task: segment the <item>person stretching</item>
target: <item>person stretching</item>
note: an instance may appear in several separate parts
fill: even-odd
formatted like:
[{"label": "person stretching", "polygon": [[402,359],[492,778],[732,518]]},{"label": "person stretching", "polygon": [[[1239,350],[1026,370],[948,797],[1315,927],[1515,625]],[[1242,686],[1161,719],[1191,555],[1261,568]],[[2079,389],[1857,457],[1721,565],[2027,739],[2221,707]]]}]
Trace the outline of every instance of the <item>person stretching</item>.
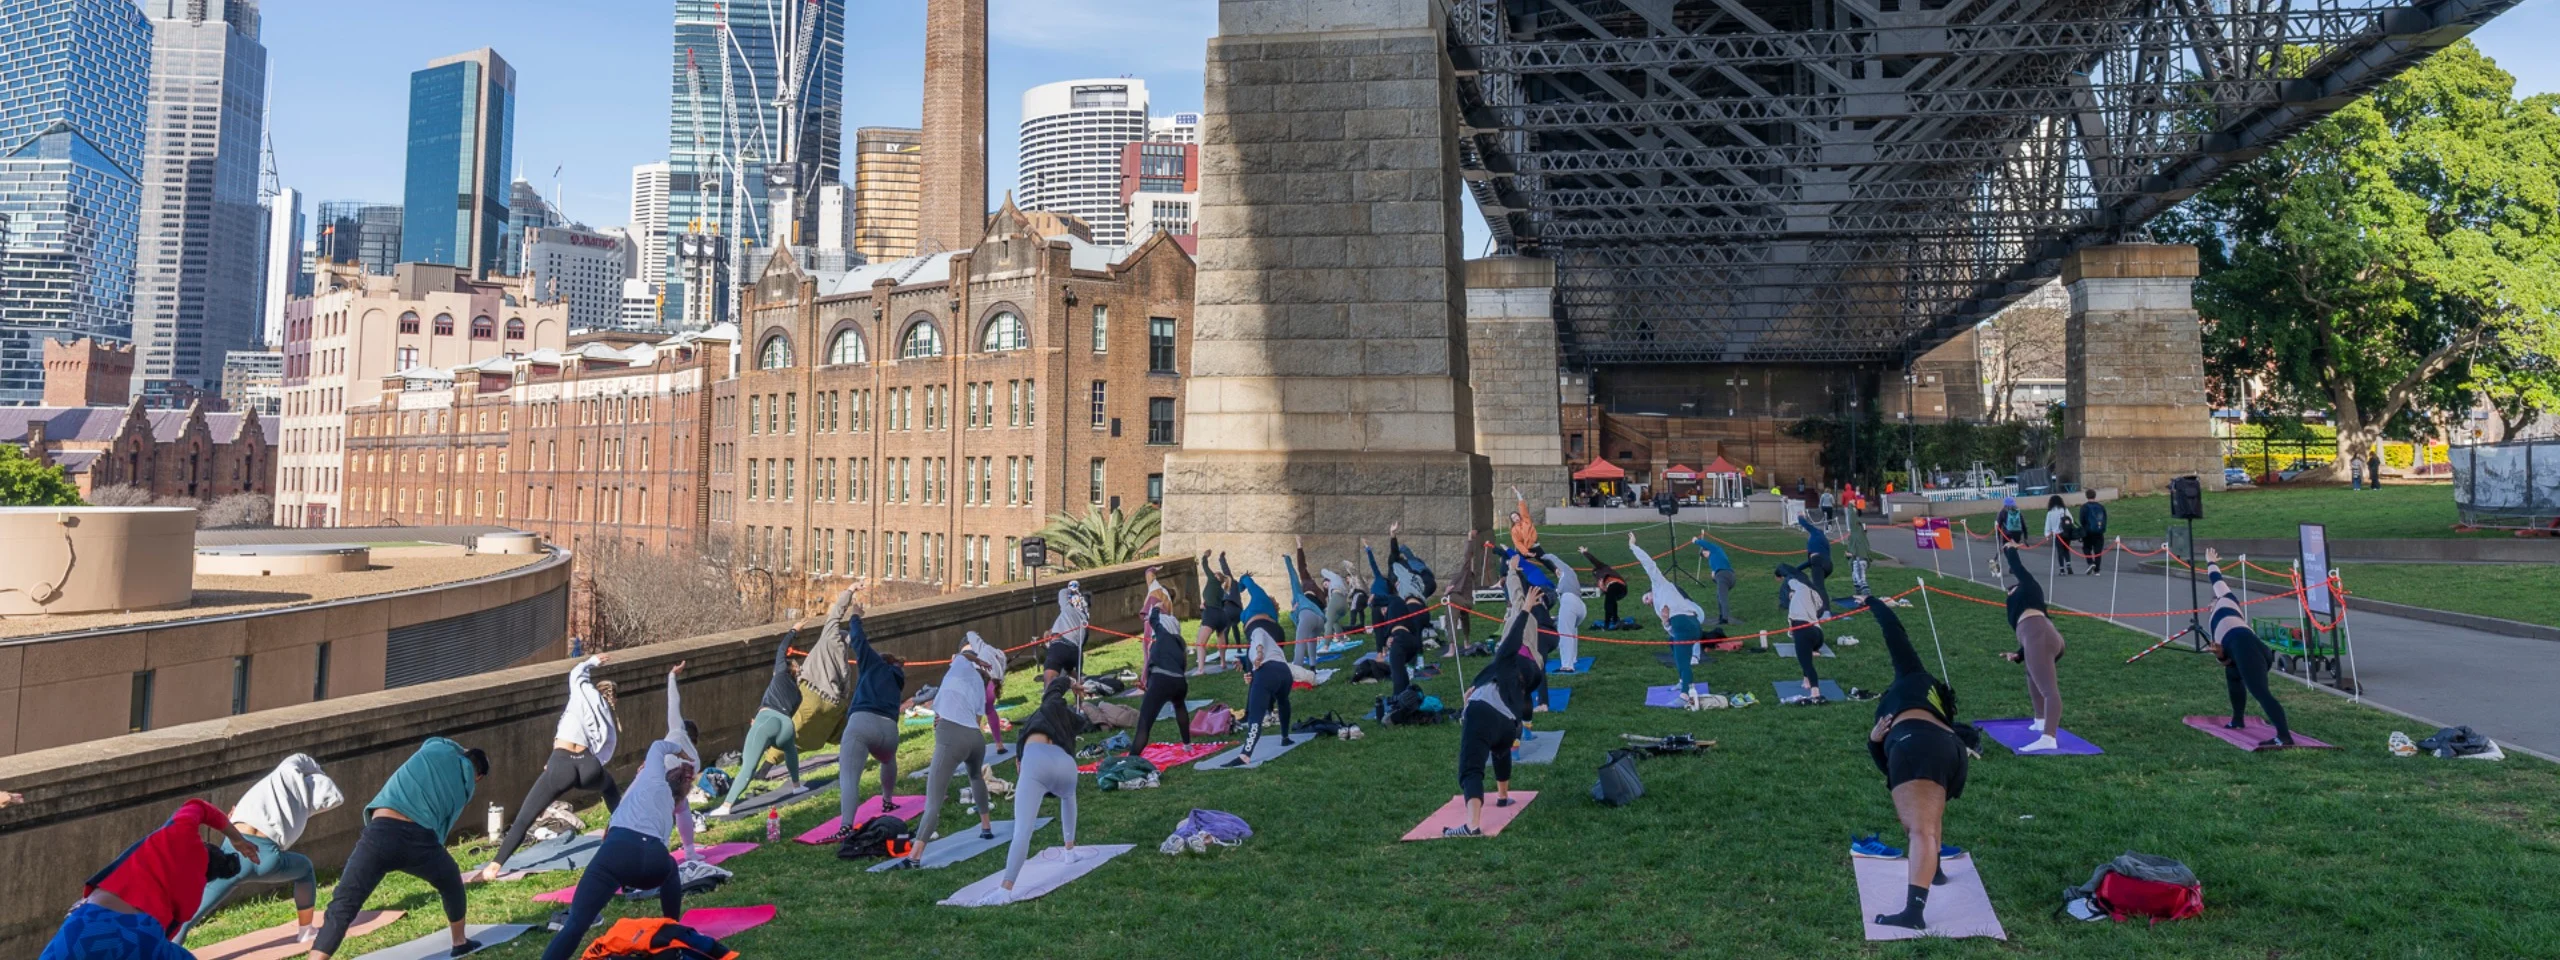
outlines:
[{"label": "person stretching", "polygon": [[[1553,622],[1553,594],[1537,561],[1506,550],[1503,585],[1507,606],[1525,611],[1530,615],[1532,631],[1538,631],[1540,622]],[[1519,670],[1519,684],[1531,709],[1518,718],[1524,729],[1519,739],[1534,740],[1534,734],[1525,731],[1532,723],[1535,708],[1547,701],[1545,659],[1552,654],[1525,640],[1519,654],[1528,661]]]},{"label": "person stretching", "polygon": [[1078,581],[1070,580],[1057,594],[1059,612],[1050,629],[1043,655],[1043,683],[1062,674],[1081,682],[1084,645],[1090,620],[1088,601]]},{"label": "person stretching", "polygon": [[1587,548],[1576,548],[1588,564],[1603,601],[1603,620],[1599,628],[1606,630],[1634,629],[1633,621],[1620,618],[1619,604],[1629,593],[1627,581],[1610,565],[1602,561]]},{"label": "person stretching", "polygon": [[[898,716],[905,682],[903,659],[878,653],[870,641],[862,623],[865,607],[858,599],[848,607],[846,634],[848,645],[855,656],[855,686],[848,708],[846,725],[839,738],[840,819],[837,841],[858,827],[856,817],[860,804],[860,780],[867,757],[880,765],[879,783],[884,806],[892,800],[898,775],[897,750],[899,743]],[[1052,677],[1062,684],[1073,684],[1063,677]]]},{"label": "person stretching", "polygon": [[1970,755],[1980,741],[1973,726],[1956,720],[1956,691],[1927,672],[1897,615],[1883,598],[1870,596],[1866,601],[1887,644],[1896,677],[1877,700],[1877,719],[1867,738],[1869,752],[1886,785],[1908,837],[1907,899],[1903,911],[1873,917],[1876,924],[1911,929],[1925,928],[1924,912],[1930,889],[1946,879],[1939,865],[1943,851],[1943,822],[1946,803],[1964,793]]},{"label": "person stretching", "polygon": [[1327,624],[1325,610],[1327,593],[1324,585],[1315,578],[1313,569],[1306,563],[1302,538],[1298,538],[1294,555],[1284,554],[1282,559],[1290,584],[1293,601],[1292,614],[1295,652],[1292,661],[1312,667]]},{"label": "person stretching", "polygon": [[2003,658],[2022,665],[2028,681],[2028,691],[2035,716],[2029,725],[2040,737],[2020,750],[2024,753],[2058,749],[2057,735],[2060,731],[2061,699],[2058,686],[2058,663],[2066,646],[2051,618],[2043,588],[2030,574],[2015,545],[2003,548],[2015,583],[2009,588],[2006,611],[2019,645],[2019,650],[2000,654]]},{"label": "person stretching", "polygon": [[988,675],[1001,672],[1002,656],[972,630],[952,657],[947,671],[931,702],[934,715],[934,751],[928,770],[924,812],[914,833],[915,843],[909,856],[894,863],[890,869],[919,868],[923,863],[924,852],[934,837],[954,769],[966,768],[980,821],[979,838],[992,839],[992,799],[984,775],[987,739],[981,732],[981,722],[987,714],[982,692]]},{"label": "person stretching", "polygon": [[2260,743],[2260,747],[2295,746],[2285,711],[2267,684],[2273,653],[2249,625],[2232,588],[2222,577],[2217,549],[2207,548],[2206,555],[2208,574],[2214,595],[2208,628],[2213,640],[2210,650],[2224,667],[2231,706],[2231,720],[2225,726],[2231,730],[2245,727],[2245,693],[2258,701],[2277,735]]},{"label": "person stretching", "polygon": [[1378,637],[1381,655],[1388,661],[1391,686],[1390,697],[1412,686],[1411,673],[1423,650],[1420,634],[1412,616],[1416,609],[1393,586],[1378,568],[1371,546],[1364,540],[1361,546],[1372,570],[1370,599],[1373,610],[1372,633]]},{"label": "person stretching", "polygon": [[552,749],[541,772],[518,807],[493,858],[471,878],[477,883],[493,880],[505,872],[504,864],[521,847],[530,828],[553,802],[573,790],[599,793],[609,811],[620,804],[621,790],[608,768],[618,743],[619,734],[613,683],[594,679],[595,669],[611,662],[611,654],[597,654],[574,665],[568,676],[569,700],[556,727]]},{"label": "person stretching", "polygon": [[667,848],[670,827],[677,833],[687,860],[698,859],[692,815],[681,801],[690,791],[698,769],[683,745],[666,738],[650,744],[626,802],[612,812],[601,846],[580,877],[565,917],[543,952],[543,960],[572,960],[604,909],[622,890],[657,890],[661,917],[680,919],[685,885]]},{"label": "person stretching", "polygon": [[[83,899],[66,915],[56,933],[39,954],[40,960],[192,960],[192,955],[178,944],[181,922],[195,915],[209,881],[224,882],[236,877],[244,866],[259,867],[263,853],[218,809],[200,799],[188,799],[160,827],[124,850],[109,865],[86,880]],[[218,849],[204,839],[208,830],[225,837],[228,849]]]},{"label": "person stretching", "polygon": [[1826,612],[1822,594],[1801,568],[1780,564],[1775,569],[1782,601],[1790,622],[1789,635],[1802,677],[1804,702],[1824,703],[1820,690],[1820,678],[1813,661],[1824,645],[1824,636],[1819,624]]},{"label": "person stretching", "polygon": [[1045,686],[1040,705],[1030,717],[1018,725],[1017,744],[1019,775],[1014,797],[1014,827],[1001,886],[981,901],[981,905],[1000,905],[1012,902],[1014,888],[1029,854],[1031,840],[1043,800],[1051,795],[1058,798],[1065,859],[1082,861],[1091,853],[1076,849],[1078,771],[1074,755],[1077,737],[1088,726],[1082,716],[1066,702],[1069,684],[1064,678],[1055,678]]},{"label": "person stretching", "polygon": [[1132,755],[1142,755],[1150,742],[1153,727],[1169,706],[1175,714],[1180,742],[1187,746],[1192,743],[1190,711],[1187,705],[1188,678],[1184,672],[1188,660],[1178,621],[1169,609],[1161,605],[1151,605],[1141,616],[1147,635],[1145,667],[1138,680],[1143,692],[1134,737]]},{"label": "person stretching", "polygon": [[[799,708],[793,712],[793,743],[821,746],[843,725],[847,698],[851,685],[849,657],[842,628],[855,591],[850,586],[837,594],[830,606],[817,643],[806,654],[799,669],[799,686],[803,695]],[[770,750],[759,760],[762,767],[780,761],[779,750]]]},{"label": "person stretching", "polygon": [[390,872],[402,872],[426,882],[438,893],[451,934],[453,958],[476,952],[481,946],[465,934],[466,896],[458,868],[444,845],[490,766],[484,753],[476,748],[465,749],[450,739],[431,737],[396,770],[363,809],[368,820],[338,878],[319,933],[315,937],[306,960],[330,960],[382,878]]},{"label": "person stretching", "polygon": [[1240,610],[1240,598],[1234,588],[1231,576],[1222,576],[1219,571],[1226,569],[1222,558],[1217,570],[1211,569],[1209,552],[1204,551],[1199,561],[1203,582],[1200,611],[1200,623],[1195,641],[1201,655],[1200,667],[1203,673],[1209,669],[1219,643],[1232,632],[1237,623]]},{"label": "person stretching", "polygon": [[1574,568],[1562,558],[1548,552],[1541,557],[1547,567],[1552,570],[1556,583],[1555,615],[1557,640],[1555,652],[1559,663],[1557,673],[1577,673],[1579,635],[1582,622],[1588,611],[1580,592],[1581,586]]},{"label": "person stretching", "polygon": [[2072,574],[2072,544],[2075,539],[2073,527],[2074,521],[2072,511],[2066,506],[2062,497],[2057,494],[2049,497],[2043,528],[2043,536],[2053,543],[2058,575],[2067,576]]},{"label": "person stretching", "polygon": [[1702,532],[1692,541],[1701,552],[1717,588],[1718,617],[1715,626],[1722,626],[1736,623],[1731,614],[1730,593],[1738,581],[1738,576],[1729,557],[1721,545]]},{"label": "person stretching", "polygon": [[1290,746],[1291,694],[1295,679],[1279,641],[1280,631],[1275,617],[1258,613],[1247,620],[1249,679],[1246,711],[1236,719],[1243,727],[1245,740],[1242,752],[1224,766],[1237,767],[1252,764],[1261,736],[1263,719],[1276,709],[1282,747]]},{"label": "person stretching", "polygon": [[797,741],[792,719],[801,706],[802,688],[792,669],[789,657],[803,623],[788,631],[779,643],[768,684],[761,697],[759,709],[750,726],[741,755],[741,764],[722,803],[709,814],[716,817],[729,817],[735,804],[745,795],[769,748],[779,748],[788,772],[792,792],[800,791],[802,784]]},{"label": "person stretching", "polygon": [[1476,537],[1477,531],[1471,528],[1460,542],[1467,545],[1461,552],[1460,565],[1450,582],[1444,600],[1454,602],[1443,606],[1440,628],[1441,635],[1449,641],[1452,649],[1462,649],[1466,646],[1470,631],[1466,613],[1456,608],[1455,603],[1472,603],[1479,571],[1480,558],[1484,552]]},{"label": "person stretching", "polygon": [[1835,569],[1832,544],[1826,533],[1805,516],[1799,515],[1796,523],[1807,532],[1807,562],[1800,568],[1804,580],[1811,585],[1820,598],[1822,609],[1829,609],[1832,605],[1826,582]]},{"label": "person stretching", "polygon": [[[300,838],[311,816],[337,808],[344,800],[339,788],[310,755],[295,753],[250,788],[230,810],[227,819],[251,849],[242,858],[248,865],[232,876],[210,880],[203,890],[200,906],[169,940],[182,944],[190,928],[212,916],[242,886],[290,883],[297,911],[297,942],[307,946],[317,935],[314,913],[316,898],[316,874],[309,858],[288,851]],[[243,851],[226,839],[222,851],[241,856]]]},{"label": "person stretching", "polygon": [[1506,562],[1521,561],[1508,569],[1516,568],[1519,577],[1526,585],[1537,588],[1537,601],[1527,605],[1535,620],[1536,638],[1534,645],[1540,656],[1552,656],[1557,644],[1557,613],[1552,604],[1557,592],[1555,581],[1535,555],[1521,550],[1491,544]]},{"label": "person stretching", "polygon": [[1533,557],[1541,552],[1537,531],[1530,518],[1530,510],[1518,488],[1514,486],[1510,488],[1515,498],[1515,507],[1509,519],[1509,531],[1514,549]]},{"label": "person stretching", "polygon": [[1697,645],[1703,634],[1704,611],[1661,572],[1653,558],[1642,549],[1635,534],[1630,533],[1628,541],[1630,551],[1647,575],[1649,588],[1642,599],[1663,623],[1671,642],[1671,653],[1679,684],[1679,694],[1685,697],[1691,694],[1693,665],[1699,657]]},{"label": "person stretching", "polygon": [[[1525,604],[1514,603],[1506,613],[1501,640],[1486,666],[1473,678],[1462,709],[1458,766],[1459,787],[1467,810],[1467,824],[1443,828],[1444,837],[1483,837],[1484,776],[1489,761],[1496,783],[1496,807],[1509,807],[1508,785],[1512,770],[1512,751],[1523,721],[1531,715],[1532,703],[1521,675],[1527,649],[1526,637],[1534,622]],[[1537,592],[1537,587],[1521,584],[1519,558],[1513,557],[1506,585],[1514,595]]]}]

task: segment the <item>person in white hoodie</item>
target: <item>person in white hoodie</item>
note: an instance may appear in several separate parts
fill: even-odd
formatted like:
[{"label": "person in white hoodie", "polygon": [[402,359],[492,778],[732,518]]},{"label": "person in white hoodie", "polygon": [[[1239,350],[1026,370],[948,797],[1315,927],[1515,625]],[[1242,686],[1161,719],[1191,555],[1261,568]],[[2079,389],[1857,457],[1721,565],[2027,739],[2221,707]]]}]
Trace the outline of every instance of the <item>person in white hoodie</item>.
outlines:
[{"label": "person in white hoodie", "polygon": [[[206,882],[198,912],[177,930],[171,942],[183,943],[189,928],[211,916],[243,885],[291,884],[297,910],[298,942],[307,946],[319,932],[315,924],[316,876],[312,863],[302,855],[288,852],[301,836],[311,816],[337,808],[343,803],[342,793],[311,756],[298,753],[287,757],[278,767],[251,787],[227,814],[238,835],[258,850],[254,862],[244,857],[239,873]],[[237,854],[233,841],[224,840],[223,851]]]},{"label": "person in white hoodie", "polygon": [[517,809],[492,861],[481,870],[475,880],[491,880],[504,873],[504,864],[522,845],[530,828],[552,802],[574,789],[599,793],[609,810],[619,807],[622,790],[607,768],[619,743],[619,731],[610,682],[595,680],[594,669],[610,662],[610,654],[597,654],[577,663],[568,674],[569,700],[555,729],[554,747],[542,771]]},{"label": "person in white hoodie", "polygon": [[1090,618],[1088,601],[1078,581],[1071,580],[1057,594],[1059,612],[1052,625],[1043,653],[1043,682],[1063,674],[1080,680],[1082,676],[1082,661]]},{"label": "person in white hoodie", "polygon": [[934,717],[934,750],[928,771],[924,810],[917,825],[912,853],[891,869],[921,868],[926,848],[934,839],[954,770],[965,769],[975,793],[980,839],[992,839],[992,800],[985,777],[985,756],[989,737],[980,729],[989,716],[987,699],[983,694],[988,677],[1003,675],[1004,655],[972,630],[950,660],[948,669],[931,700]]},{"label": "person in white hoodie", "polygon": [[2072,575],[2073,570],[2071,542],[2077,538],[2073,514],[2060,495],[2053,495],[2049,499],[2043,530],[2044,536],[2053,542],[2058,575]]}]

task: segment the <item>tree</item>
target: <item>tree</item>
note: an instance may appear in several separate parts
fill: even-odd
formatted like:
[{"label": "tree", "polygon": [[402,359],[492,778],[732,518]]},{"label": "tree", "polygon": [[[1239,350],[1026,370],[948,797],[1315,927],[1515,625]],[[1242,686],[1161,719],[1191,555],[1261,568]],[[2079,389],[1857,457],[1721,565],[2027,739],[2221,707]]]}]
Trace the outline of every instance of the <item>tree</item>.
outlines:
[{"label": "tree", "polygon": [[265,527],[272,525],[273,508],[271,499],[264,495],[252,493],[239,493],[219,498],[203,508],[199,515],[199,526],[207,529]]},{"label": "tree", "polygon": [[1048,541],[1051,561],[1071,571],[1122,564],[1155,555],[1161,530],[1161,513],[1152,505],[1143,505],[1133,514],[1123,514],[1121,510],[1092,507],[1081,518],[1062,513],[1053,515],[1040,535]]},{"label": "tree", "polygon": [[2060,379],[2066,376],[2066,344],[2069,297],[2058,282],[2042,285],[2035,292],[1995,314],[1984,326],[1979,337],[1986,355],[1983,374],[1990,383],[1992,421],[2005,422],[2023,419],[2015,403],[2015,391],[2027,379]]},{"label": "tree", "polygon": [[84,503],[75,486],[59,466],[46,464],[30,456],[15,444],[0,443],[0,506],[78,506]]},{"label": "tree", "polygon": [[591,585],[594,608],[591,623],[593,635],[587,638],[590,650],[611,650],[721,632],[753,625],[745,596],[720,559],[726,551],[702,555],[650,552],[610,538],[586,538],[576,546],[577,573]]},{"label": "tree", "polygon": [[86,499],[90,505],[102,507],[144,507],[154,505],[155,499],[149,491],[141,487],[132,485],[112,485],[94,488]]},{"label": "tree", "polygon": [[2337,428],[2342,462],[2330,464],[2328,479],[2344,479],[2345,463],[2363,460],[2386,433],[2408,437],[2439,415],[2463,409],[2476,394],[2463,383],[2506,357],[2552,356],[2560,343],[2560,185],[2550,172],[2560,168],[2560,100],[2547,95],[2515,100],[2512,78],[2466,41],[2453,45],[2233,171],[2156,225],[2155,236],[2196,244],[2204,267],[2195,299],[2206,320],[2207,367],[2225,385],[2256,376],[2267,386],[2265,401],[2279,412],[2327,411]]}]

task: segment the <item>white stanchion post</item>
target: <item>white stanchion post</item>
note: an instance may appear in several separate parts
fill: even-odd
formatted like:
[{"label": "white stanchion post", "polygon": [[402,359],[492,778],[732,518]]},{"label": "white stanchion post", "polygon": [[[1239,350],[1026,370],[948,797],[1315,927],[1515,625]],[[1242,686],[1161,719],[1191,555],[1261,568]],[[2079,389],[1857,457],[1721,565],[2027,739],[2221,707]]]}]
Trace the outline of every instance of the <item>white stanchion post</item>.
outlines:
[{"label": "white stanchion post", "polygon": [[2117,559],[2111,580],[2109,620],[2114,621],[2117,615],[2117,605],[2122,568],[2124,564],[2124,552],[2120,535],[2114,542],[2112,550]]},{"label": "white stanchion post", "polygon": [[1947,674],[1947,669],[1937,624],[1934,618],[1934,606],[1925,580],[1919,580],[1919,588],[1924,601],[1924,608],[1931,626],[1933,646],[1936,650],[1941,667],[1939,678],[1942,682],[1952,683]]}]

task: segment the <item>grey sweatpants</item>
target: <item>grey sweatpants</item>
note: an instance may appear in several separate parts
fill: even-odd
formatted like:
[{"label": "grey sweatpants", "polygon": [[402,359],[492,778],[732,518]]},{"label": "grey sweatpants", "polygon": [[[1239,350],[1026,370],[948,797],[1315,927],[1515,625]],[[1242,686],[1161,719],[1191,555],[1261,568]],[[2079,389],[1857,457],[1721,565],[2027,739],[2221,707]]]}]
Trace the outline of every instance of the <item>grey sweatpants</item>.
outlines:
[{"label": "grey sweatpants", "polygon": [[1075,760],[1062,748],[1050,742],[1024,743],[1018,762],[1019,774],[1014,799],[1014,826],[1003,883],[1009,887],[1016,881],[1029,854],[1032,832],[1030,825],[1036,823],[1044,796],[1059,797],[1062,835],[1068,845],[1073,845],[1076,828],[1076,792],[1079,777]]},{"label": "grey sweatpants", "polygon": [[1735,622],[1731,616],[1730,593],[1737,581],[1736,572],[1728,568],[1714,571],[1712,575],[1716,585],[1718,609],[1718,626]]},{"label": "grey sweatpants", "polygon": [[1294,636],[1292,662],[1310,666],[1314,666],[1318,645],[1317,639],[1326,633],[1326,621],[1322,611],[1302,606],[1293,611]]},{"label": "grey sweatpants", "polygon": [[2019,619],[2015,632],[2021,646],[2022,662],[2028,681],[2031,704],[2036,717],[2044,721],[2044,733],[2058,736],[2062,700],[2059,692],[2057,662],[2065,643],[2048,616],[2029,615]]},{"label": "grey sweatpants", "polygon": [[935,747],[927,775],[926,806],[914,835],[929,842],[934,836],[954,768],[965,765],[982,811],[991,811],[991,801],[984,773],[986,741],[979,729],[936,718],[934,727]]},{"label": "grey sweatpants", "polygon": [[848,714],[839,743],[840,811],[845,828],[858,827],[854,817],[861,804],[860,777],[865,756],[880,763],[880,781],[883,797],[894,797],[894,784],[898,777],[896,752],[898,745],[898,729],[895,719],[868,712],[853,712]]}]

